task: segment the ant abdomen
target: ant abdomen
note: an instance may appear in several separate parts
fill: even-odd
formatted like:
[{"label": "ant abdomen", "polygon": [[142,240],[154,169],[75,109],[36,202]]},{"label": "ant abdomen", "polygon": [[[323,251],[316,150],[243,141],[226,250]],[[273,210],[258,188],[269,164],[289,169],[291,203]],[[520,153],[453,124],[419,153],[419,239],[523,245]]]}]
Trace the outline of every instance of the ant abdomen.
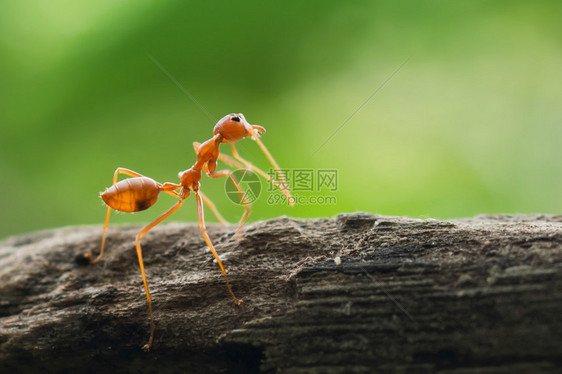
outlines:
[{"label": "ant abdomen", "polygon": [[153,179],[146,177],[136,177],[123,180],[107,188],[101,195],[102,200],[113,209],[123,212],[136,212],[144,210],[152,206],[157,200],[161,189],[161,185]]}]

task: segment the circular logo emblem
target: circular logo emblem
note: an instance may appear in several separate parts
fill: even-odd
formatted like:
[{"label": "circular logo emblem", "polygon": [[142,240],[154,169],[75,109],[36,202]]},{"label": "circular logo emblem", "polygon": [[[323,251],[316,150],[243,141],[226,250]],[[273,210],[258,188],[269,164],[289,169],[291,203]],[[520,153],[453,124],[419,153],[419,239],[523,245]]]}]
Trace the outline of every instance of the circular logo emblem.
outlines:
[{"label": "circular logo emblem", "polygon": [[238,169],[232,172],[232,176],[239,188],[234,184],[230,177],[225,180],[225,191],[228,197],[233,202],[242,205],[245,203],[253,203],[259,196],[261,192],[261,182],[257,175],[246,169]]}]

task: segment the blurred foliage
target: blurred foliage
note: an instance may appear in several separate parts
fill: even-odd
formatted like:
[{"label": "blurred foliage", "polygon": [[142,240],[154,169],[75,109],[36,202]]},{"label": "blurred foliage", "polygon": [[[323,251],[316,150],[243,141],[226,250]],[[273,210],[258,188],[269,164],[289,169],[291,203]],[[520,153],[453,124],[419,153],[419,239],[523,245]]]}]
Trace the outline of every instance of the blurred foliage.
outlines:
[{"label": "blurred foliage", "polygon": [[[338,191],[300,192],[301,196],[322,195],[336,196],[337,204],[305,204],[294,207],[267,204],[267,190],[254,205],[251,221],[284,214],[301,217],[327,216],[357,210],[386,214],[444,218],[499,212],[562,213],[562,2],[550,1],[451,2],[447,1],[330,1],[290,2],[238,1],[225,2],[145,1],[4,1],[0,5],[0,237],[32,230],[65,225],[102,224],[105,211],[97,194],[109,185],[116,166],[127,167],[161,181],[177,182],[177,172],[191,166],[195,160],[192,143],[210,138],[215,121],[229,112],[243,112],[251,123],[262,125],[268,130],[262,139],[283,168],[338,169]],[[226,198],[223,181],[202,177],[202,187],[229,220],[235,222],[243,210]],[[174,202],[170,196],[163,196],[154,208],[134,215],[114,214],[111,222],[149,222]],[[239,142],[240,154],[267,170],[267,161],[252,140]],[[196,221],[195,204],[190,200],[171,220]],[[210,113],[211,120],[159,67],[155,60]]]}]

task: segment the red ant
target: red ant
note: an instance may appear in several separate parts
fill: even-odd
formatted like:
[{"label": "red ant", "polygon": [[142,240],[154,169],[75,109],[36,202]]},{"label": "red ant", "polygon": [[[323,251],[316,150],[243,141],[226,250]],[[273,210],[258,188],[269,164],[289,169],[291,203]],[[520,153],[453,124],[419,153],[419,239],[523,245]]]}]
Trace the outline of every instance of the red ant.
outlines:
[{"label": "red ant", "polygon": [[[147,300],[150,319],[150,334],[148,342],[142,348],[149,351],[153,341],[155,326],[152,309],[152,303],[144,267],[140,242],[141,238],[150,230],[180,208],[192,190],[195,195],[197,205],[199,226],[204,240],[212,253],[225,279],[228,290],[232,298],[237,305],[241,305],[242,301],[235,296],[231,288],[223,265],[207,233],[204,220],[203,203],[207,204],[221,222],[226,223],[213,204],[200,190],[200,182],[202,170],[211,178],[229,177],[241,197],[245,210],[240,220],[236,237],[240,237],[244,223],[250,212],[250,204],[246,201],[242,189],[230,170],[224,170],[216,171],[217,163],[219,159],[228,165],[239,168],[245,167],[261,175],[281,190],[287,198],[289,204],[293,206],[293,200],[287,186],[286,181],[277,164],[259,138],[266,130],[261,126],[249,124],[243,115],[233,113],[226,116],[217,122],[214,128],[214,137],[201,144],[193,143],[197,156],[197,161],[192,167],[179,173],[180,184],[167,182],[163,184],[129,169],[119,167],[115,170],[112,186],[101,193],[101,197],[108,206],[103,230],[100,254],[95,259],[90,252],[79,256],[78,261],[94,264],[100,261],[104,253],[106,235],[111,209],[123,212],[137,212],[147,209],[155,204],[161,191],[179,199],[174,205],[155,220],[143,228],[136,236],[136,250]],[[272,178],[266,173],[238,155],[234,143],[246,137],[250,137],[257,143],[271,163],[277,174],[279,181]],[[219,147],[221,143],[232,143],[232,157],[220,154]],[[127,174],[130,178],[117,182],[119,174]]]}]

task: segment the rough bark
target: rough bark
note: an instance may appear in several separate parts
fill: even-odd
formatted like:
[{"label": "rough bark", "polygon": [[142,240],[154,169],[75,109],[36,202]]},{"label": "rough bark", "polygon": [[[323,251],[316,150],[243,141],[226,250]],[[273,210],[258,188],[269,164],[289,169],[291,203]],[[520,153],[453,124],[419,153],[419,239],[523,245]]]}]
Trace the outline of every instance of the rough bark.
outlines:
[{"label": "rough bark", "polygon": [[237,307],[228,295],[222,276],[206,247],[196,225],[180,223],[161,224],[143,238],[144,257],[153,298],[156,327],[154,346],[150,352],[141,351],[149,332],[148,314],[134,247],[137,226],[110,227],[107,256],[97,265],[81,266],[74,262],[75,255],[88,251],[98,252],[102,227],[72,227],[9,238],[0,243],[0,372],[36,370],[52,372],[247,372],[331,373],[384,371],[451,372],[558,372],[562,363],[562,216],[528,215],[479,216],[474,218],[445,221],[391,217],[357,213],[330,219],[297,220],[284,217],[248,225],[241,240],[234,238],[235,228],[210,225],[209,232],[223,260],[235,293],[246,303]]}]

